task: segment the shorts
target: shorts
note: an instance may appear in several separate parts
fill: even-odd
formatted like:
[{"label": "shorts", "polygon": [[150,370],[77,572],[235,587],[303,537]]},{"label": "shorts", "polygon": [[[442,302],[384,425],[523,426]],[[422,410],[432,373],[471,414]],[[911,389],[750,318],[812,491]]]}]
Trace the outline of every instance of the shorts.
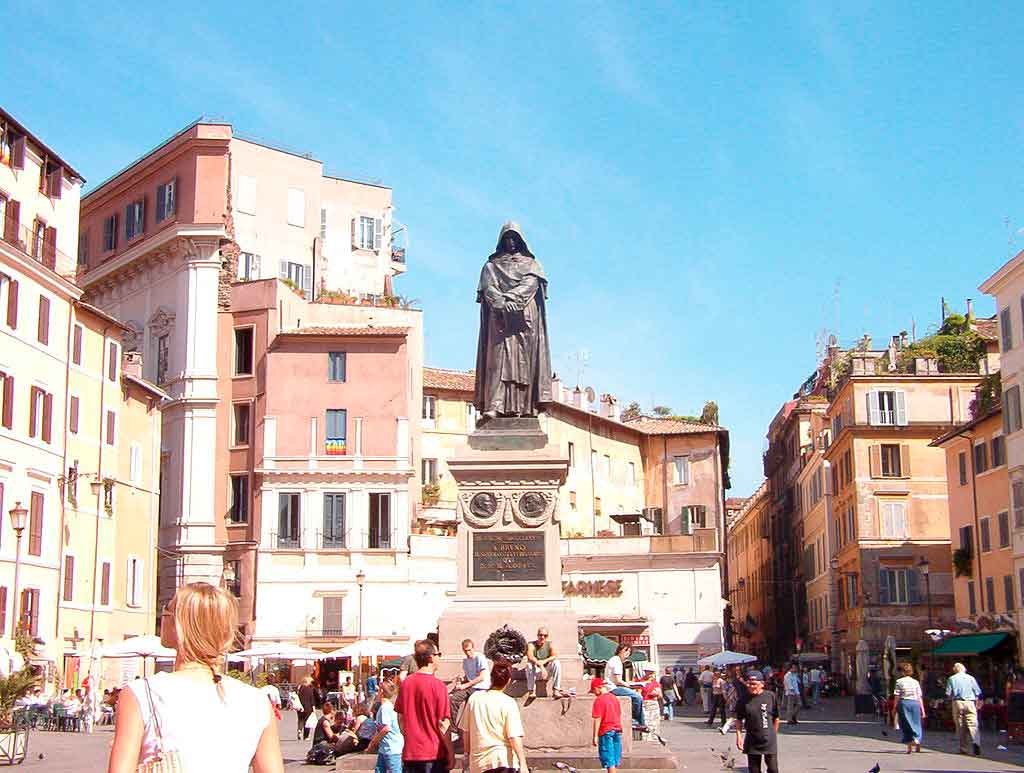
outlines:
[{"label": "shorts", "polygon": [[598,749],[599,757],[602,767],[606,768],[619,767],[621,763],[622,753],[621,731],[615,730],[611,730],[599,736],[598,743]]}]

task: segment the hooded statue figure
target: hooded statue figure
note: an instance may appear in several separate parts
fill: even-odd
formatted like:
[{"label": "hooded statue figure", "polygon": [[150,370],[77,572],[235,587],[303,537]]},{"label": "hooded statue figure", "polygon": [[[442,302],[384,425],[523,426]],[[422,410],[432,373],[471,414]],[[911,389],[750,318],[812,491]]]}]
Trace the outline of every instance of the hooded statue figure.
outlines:
[{"label": "hooded statue figure", "polygon": [[541,266],[530,251],[518,225],[509,222],[502,226],[495,251],[488,259],[481,272],[476,301],[481,304],[480,325],[476,366],[475,405],[484,421],[497,417],[513,417],[536,416],[540,407],[552,400],[550,351],[547,330],[545,303],[547,292],[547,281]]}]

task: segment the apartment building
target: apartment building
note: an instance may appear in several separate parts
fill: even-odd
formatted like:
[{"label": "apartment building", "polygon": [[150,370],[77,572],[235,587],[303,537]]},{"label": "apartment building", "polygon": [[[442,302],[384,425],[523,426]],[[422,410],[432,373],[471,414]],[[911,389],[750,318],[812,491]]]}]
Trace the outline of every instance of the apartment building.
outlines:
[{"label": "apartment building", "polygon": [[[331,601],[328,623],[323,600],[356,585],[361,551],[385,551],[372,560],[391,560],[403,549],[418,483],[419,425],[410,421],[421,404],[422,317],[393,293],[393,279],[405,271],[405,253],[393,215],[390,188],[328,176],[319,160],[238,136],[231,125],[201,121],[185,128],[93,190],[83,201],[79,277],[89,299],[130,326],[125,351],[142,353],[147,376],[171,394],[164,412],[159,597],[166,600],[181,583],[200,579],[227,583],[240,597],[244,638],[304,640],[315,616],[317,634],[354,636],[354,624],[338,622],[339,606]],[[317,555],[344,571],[309,573],[312,584],[301,589],[302,604],[283,586]]]},{"label": "apartment building", "polygon": [[728,567],[728,598],[732,611],[733,649],[756,655],[760,660],[769,660],[772,652],[768,635],[770,618],[775,611],[769,601],[775,578],[772,573],[773,562],[769,534],[771,502],[767,480],[747,499],[729,526],[727,537]]},{"label": "apartment building", "polygon": [[[569,461],[569,472],[559,496],[559,520],[562,537],[563,589],[580,616],[583,633],[599,632],[618,641],[628,641],[664,665],[693,665],[698,657],[720,650],[724,639],[723,612],[725,489],[729,458],[728,433],[723,428],[681,420],[651,417],[622,422],[615,398],[565,386],[556,378],[551,386],[555,401],[547,406],[539,421],[549,440]],[[467,435],[476,427],[473,409],[474,373],[426,367],[423,378],[423,409],[421,415],[423,488],[416,531],[440,533],[456,523],[456,488],[446,462],[466,447]]]},{"label": "apartment building", "polygon": [[930,441],[968,420],[980,374],[973,372],[946,372],[937,360],[926,357],[900,358],[897,338],[886,351],[871,350],[869,340],[849,352],[830,351],[829,367],[840,374],[828,391],[831,396],[825,455],[831,466],[832,534],[831,544],[839,592],[837,613],[843,668],[850,672],[858,640],[865,640],[876,653],[889,635],[906,651],[926,640],[923,631],[930,626],[949,628],[953,621],[953,588],[945,453]]},{"label": "apartment building", "polygon": [[[43,641],[40,655],[74,687],[80,651],[151,631],[155,614],[154,571],[161,391],[139,377],[134,360],[125,364],[121,345],[127,326],[81,300],[81,290],[71,281],[75,270],[81,176],[9,114],[0,110],[0,199],[3,227],[0,243],[0,400],[0,513],[4,515],[0,537],[0,645],[11,651],[15,629],[20,624]],[[12,529],[19,511],[25,510],[26,524],[20,536]]]},{"label": "apartment building", "polygon": [[[1000,355],[1000,379],[1002,427],[1005,446],[1009,501],[1013,511],[1012,534],[1014,574],[1024,583],[1024,486],[1024,420],[1021,409],[1021,394],[1024,389],[1024,251],[1013,257],[998,269],[981,284],[980,290],[994,298],[996,305],[997,326]],[[1016,618],[1019,629],[1024,600],[1020,596],[1024,589],[1022,585],[1017,588],[1018,613]],[[1018,636],[1018,656],[1024,661],[1024,644]]]},{"label": "apartment building", "polygon": [[[1012,532],[1006,450],[1001,409],[998,405],[934,440],[933,445],[945,451],[953,554],[956,624],[954,629],[978,630],[1001,629],[1016,637],[1015,621],[1019,602],[1019,583],[1014,568]],[[1024,512],[1014,513],[1024,520]]]},{"label": "apartment building", "polygon": [[806,629],[806,590],[801,573],[804,567],[805,543],[803,516],[814,490],[807,477],[813,471],[815,481],[821,477],[817,468],[805,469],[816,447],[814,415],[820,416],[827,408],[827,401],[809,391],[806,386],[793,399],[784,403],[770,424],[768,432],[768,448],[763,456],[769,506],[767,527],[772,556],[771,576],[759,592],[764,593],[767,603],[781,612],[766,619],[767,634],[772,659],[779,660],[797,650],[797,641]]}]

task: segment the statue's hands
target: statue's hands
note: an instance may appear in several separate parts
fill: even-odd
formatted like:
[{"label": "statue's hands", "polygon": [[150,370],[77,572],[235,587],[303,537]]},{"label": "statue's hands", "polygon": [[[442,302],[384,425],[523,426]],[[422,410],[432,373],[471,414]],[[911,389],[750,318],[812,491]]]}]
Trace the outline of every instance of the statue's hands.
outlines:
[{"label": "statue's hands", "polygon": [[522,306],[513,301],[507,301],[505,304],[505,311],[511,312],[522,311]]}]

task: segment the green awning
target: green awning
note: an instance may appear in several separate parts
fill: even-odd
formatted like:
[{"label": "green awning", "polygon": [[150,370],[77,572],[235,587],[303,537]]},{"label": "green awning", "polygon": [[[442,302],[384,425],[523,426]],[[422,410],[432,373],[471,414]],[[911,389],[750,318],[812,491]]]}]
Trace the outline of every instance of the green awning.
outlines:
[{"label": "green awning", "polygon": [[397,657],[384,660],[380,666],[381,669],[400,668],[403,658]]},{"label": "green awning", "polygon": [[636,663],[644,662],[649,660],[649,655],[647,650],[639,649],[634,649],[629,658],[630,661]]},{"label": "green awning", "polygon": [[1004,642],[1011,635],[1003,632],[989,633],[966,634],[949,637],[934,649],[934,654],[946,656],[966,656],[983,654],[993,649]]},{"label": "green awning", "polygon": [[614,656],[617,645],[615,641],[597,633],[588,634],[584,639],[584,647],[587,661],[598,661],[605,662],[609,659]]}]

